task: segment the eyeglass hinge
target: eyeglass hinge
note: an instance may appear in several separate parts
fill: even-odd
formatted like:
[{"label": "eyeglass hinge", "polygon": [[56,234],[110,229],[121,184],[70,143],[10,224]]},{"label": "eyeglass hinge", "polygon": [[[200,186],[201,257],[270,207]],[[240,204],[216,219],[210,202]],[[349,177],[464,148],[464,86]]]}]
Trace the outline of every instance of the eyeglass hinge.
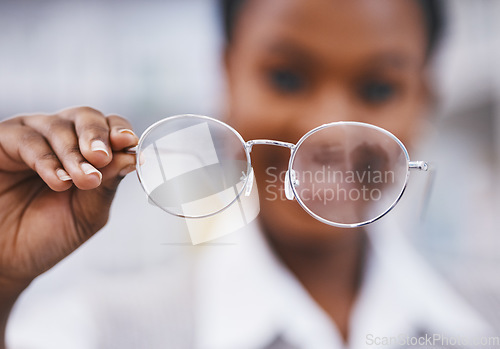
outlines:
[{"label": "eyeglass hinge", "polygon": [[126,149],[125,148],[125,153],[134,155],[137,154],[137,146],[132,146],[134,147],[130,147]]},{"label": "eyeglass hinge", "polygon": [[[253,187],[254,177],[254,173],[253,168],[250,168],[250,172],[249,173],[248,178],[246,178],[246,184],[245,191],[244,195],[247,197],[250,196]],[[243,179],[245,179],[245,174],[243,174]]]},{"label": "eyeglass hinge", "polygon": [[428,163],[424,161],[410,161],[409,164],[409,168],[412,169],[417,169],[423,171],[427,171],[428,169]]},{"label": "eyeglass hinge", "polygon": [[285,176],[285,184],[284,182],[285,188],[285,193],[286,197],[289,201],[294,199],[294,195],[292,187],[292,184],[295,188],[295,186],[299,185],[299,181],[296,177],[296,173],[292,168],[291,170],[287,170],[287,172]]}]

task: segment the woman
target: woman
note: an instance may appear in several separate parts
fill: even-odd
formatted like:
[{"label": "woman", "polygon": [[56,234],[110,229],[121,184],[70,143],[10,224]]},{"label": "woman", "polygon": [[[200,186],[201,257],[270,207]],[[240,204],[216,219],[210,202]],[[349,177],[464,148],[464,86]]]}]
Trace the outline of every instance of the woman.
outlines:
[{"label": "woman", "polygon": [[[284,200],[268,200],[273,190],[260,185],[261,211],[258,224],[267,242],[252,234],[248,245],[242,245],[223,256],[208,256],[197,264],[195,279],[167,275],[168,282],[153,292],[147,283],[134,294],[96,303],[101,319],[90,321],[102,335],[86,335],[74,341],[85,347],[254,348],[325,348],[385,344],[396,345],[409,343],[381,340],[398,336],[420,338],[426,333],[447,333],[466,328],[477,330],[473,316],[463,307],[454,305],[457,319],[450,320],[445,316],[451,305],[447,292],[441,303],[423,302],[424,296],[399,288],[400,279],[409,275],[379,272],[391,267],[376,259],[376,250],[367,241],[364,229],[346,230],[322,224],[305,213],[296,203]],[[371,123],[391,131],[407,145],[413,142],[430,100],[426,69],[439,26],[437,3],[430,1],[248,0],[224,2],[228,39],[225,56],[228,91],[228,122],[247,139],[267,138],[295,142],[308,131],[321,124],[338,120],[352,120]],[[122,151],[136,144],[137,138],[126,120],[114,115],[106,116],[90,108],[74,108],[51,115],[22,116],[0,123],[0,323],[4,329],[11,308],[19,295],[34,278],[53,266],[83,243],[106,223],[110,205],[120,179],[133,169],[134,157]],[[289,154],[282,149],[263,147],[251,151],[257,180],[265,182],[270,167],[284,168]],[[125,307],[130,298],[142,294],[156,302],[135,310]],[[435,289],[431,277],[422,276],[428,292]]]}]

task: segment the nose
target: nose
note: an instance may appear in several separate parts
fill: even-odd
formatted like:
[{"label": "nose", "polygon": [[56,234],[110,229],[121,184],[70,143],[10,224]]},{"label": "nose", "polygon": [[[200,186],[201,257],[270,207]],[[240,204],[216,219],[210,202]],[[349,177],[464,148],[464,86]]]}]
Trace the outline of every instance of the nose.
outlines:
[{"label": "nose", "polygon": [[307,131],[317,126],[327,123],[338,121],[352,121],[355,119],[354,102],[345,89],[338,85],[332,85],[334,86],[325,87],[318,91],[307,101],[307,105],[304,109],[304,114],[301,118],[301,127],[303,131]]}]

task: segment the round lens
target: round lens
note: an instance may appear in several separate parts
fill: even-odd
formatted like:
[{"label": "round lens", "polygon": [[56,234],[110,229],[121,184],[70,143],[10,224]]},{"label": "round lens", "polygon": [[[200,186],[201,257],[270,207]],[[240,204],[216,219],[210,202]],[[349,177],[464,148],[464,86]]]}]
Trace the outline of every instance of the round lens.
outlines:
[{"label": "round lens", "polygon": [[192,115],[181,115],[165,119],[151,126],[142,136],[137,149],[137,167],[139,178],[144,189],[153,203],[164,210],[175,215],[188,218],[206,217],[221,211],[230,205],[239,197],[245,186],[250,168],[249,156],[243,140],[239,134],[227,125],[217,120],[208,117]]},{"label": "round lens", "polygon": [[319,220],[334,226],[353,227],[367,224],[381,217],[395,205],[403,193],[407,180],[409,159],[407,151],[399,140],[388,131],[372,125],[355,122],[339,122],[321,126],[305,135],[299,142],[290,161],[293,189],[298,201],[306,211]]}]

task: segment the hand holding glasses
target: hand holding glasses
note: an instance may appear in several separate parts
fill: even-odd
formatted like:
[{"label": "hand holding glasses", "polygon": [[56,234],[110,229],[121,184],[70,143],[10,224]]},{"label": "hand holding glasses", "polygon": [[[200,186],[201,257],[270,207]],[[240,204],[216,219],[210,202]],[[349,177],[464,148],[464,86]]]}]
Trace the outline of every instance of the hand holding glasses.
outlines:
[{"label": "hand holding glasses", "polygon": [[286,198],[290,200],[296,199],[305,211],[321,222],[338,227],[357,227],[369,224],[381,218],[393,208],[403,195],[411,169],[427,171],[427,163],[422,161],[410,161],[406,148],[393,134],[377,126],[359,122],[334,122],[317,127],[307,133],[295,144],[279,141],[262,139],[245,141],[239,133],[227,124],[209,117],[196,115],[178,115],[156,122],[143,133],[137,146],[129,151],[137,154],[136,168],[142,186],[152,202],[168,213],[185,218],[200,218],[215,215],[235,203],[241,195],[249,195],[252,189],[253,175],[250,153],[254,145],[273,145],[289,148],[291,153],[283,185]]}]

